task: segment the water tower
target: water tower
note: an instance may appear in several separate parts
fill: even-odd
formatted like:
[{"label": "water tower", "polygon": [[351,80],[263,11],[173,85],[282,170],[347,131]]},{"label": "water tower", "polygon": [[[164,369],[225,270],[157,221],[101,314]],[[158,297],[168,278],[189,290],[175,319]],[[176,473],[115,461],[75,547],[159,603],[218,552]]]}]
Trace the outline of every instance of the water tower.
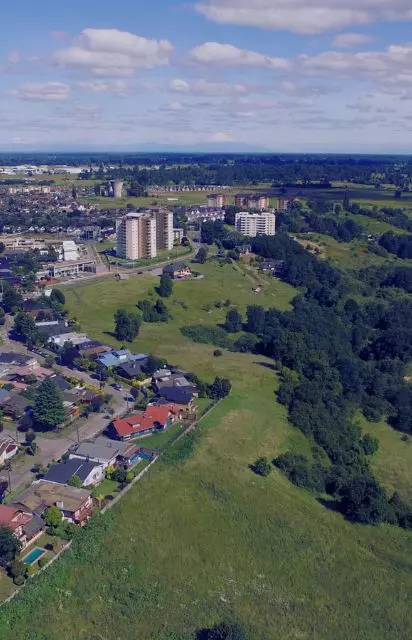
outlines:
[{"label": "water tower", "polygon": [[111,184],[113,191],[113,197],[117,199],[122,198],[123,185],[124,183],[119,180],[115,180],[117,181],[112,181]]}]

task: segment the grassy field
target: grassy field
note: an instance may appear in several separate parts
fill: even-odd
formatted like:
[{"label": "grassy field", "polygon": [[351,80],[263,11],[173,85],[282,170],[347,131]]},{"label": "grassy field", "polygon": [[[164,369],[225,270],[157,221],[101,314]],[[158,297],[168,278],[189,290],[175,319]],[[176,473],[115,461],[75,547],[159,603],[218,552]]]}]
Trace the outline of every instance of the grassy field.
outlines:
[{"label": "grassy field", "polygon": [[[289,308],[290,302],[296,293],[293,287],[270,278],[260,278],[265,285],[261,294],[253,294],[253,284],[238,267],[230,265],[219,266],[214,262],[209,262],[203,265],[196,265],[196,269],[204,274],[204,279],[175,283],[173,296],[165,301],[173,317],[169,324],[143,324],[139,336],[130,347],[137,352],[146,350],[155,353],[160,351],[174,363],[181,363],[183,358],[192,365],[199,365],[199,349],[204,359],[204,347],[192,343],[181,335],[180,327],[189,324],[216,324],[224,321],[227,310],[214,308],[210,313],[203,308],[229,298],[243,313],[249,304],[260,304],[267,307],[275,306],[283,310]],[[84,330],[106,342],[118,344],[112,334],[114,313],[119,307],[134,310],[139,299],[153,297],[154,287],[158,285],[159,279],[149,274],[143,274],[120,282],[113,280],[70,288],[65,294],[70,313],[76,317]],[[209,357],[202,366],[207,374],[210,364]],[[210,353],[212,358],[213,346],[210,346]]]},{"label": "grassy field", "polygon": [[[253,301],[287,310],[295,290],[273,280],[267,282],[262,293],[254,297],[248,277],[239,269],[210,263],[199,267],[205,273],[205,280],[177,284],[172,298],[167,303],[174,317],[167,325],[145,325],[131,349],[151,351],[210,379],[219,374],[231,378],[233,391],[202,423],[200,440],[192,457],[176,467],[160,462],[107,514],[97,517],[55,565],[27,586],[19,598],[0,610],[1,640],[71,640],[75,639],[136,640],[194,640],[196,630],[233,615],[252,627],[252,640],[408,640],[412,633],[412,619],[408,597],[412,587],[412,535],[397,528],[356,526],[319,504],[309,493],[295,487],[277,470],[265,479],[255,476],[248,467],[260,455],[274,456],[289,449],[310,453],[310,442],[288,423],[285,408],[276,403],[274,395],[278,382],[269,362],[262,357],[225,352],[221,358],[213,357],[213,347],[187,342],[178,329],[185,324],[222,322],[225,311],[216,309],[209,315],[202,306],[228,297],[242,309]],[[112,328],[112,313],[119,305],[132,309],[137,299],[148,294],[157,280],[143,275],[125,282],[93,284],[66,291],[68,306],[91,335],[105,339]],[[387,450],[382,443],[378,456],[404,455],[389,438],[396,435],[383,429],[377,437],[388,440]],[[407,476],[390,481],[402,484]],[[380,425],[365,425],[374,432]]]},{"label": "grassy field", "polygon": [[[167,206],[206,204],[208,193],[207,191],[195,191],[191,192],[165,193],[154,194],[147,197],[126,197],[119,199],[104,197],[80,197],[79,202],[83,204],[89,204],[97,208],[103,208],[107,209],[114,208],[125,208],[129,204],[138,207],[154,206],[159,205]],[[235,204],[235,194],[240,193],[267,193],[273,191],[269,184],[262,184],[255,186],[240,186],[235,188],[225,189],[224,193],[229,196],[229,204]],[[276,207],[277,201],[277,196],[271,199],[271,205]]]},{"label": "grassy field", "polygon": [[410,499],[412,471],[412,438],[395,431],[390,427],[386,421],[382,421],[378,423],[370,423],[362,416],[360,420],[363,430],[378,438],[380,444],[378,452],[372,459],[372,467],[377,476],[385,486],[390,494],[397,490],[406,501]]}]

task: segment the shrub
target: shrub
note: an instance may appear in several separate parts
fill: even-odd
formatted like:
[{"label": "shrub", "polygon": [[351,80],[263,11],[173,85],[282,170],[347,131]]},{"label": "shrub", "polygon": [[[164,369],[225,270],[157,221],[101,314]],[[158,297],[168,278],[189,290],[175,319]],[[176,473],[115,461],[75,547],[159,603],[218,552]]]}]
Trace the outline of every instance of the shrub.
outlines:
[{"label": "shrub", "polygon": [[44,556],[42,556],[38,561],[38,565],[40,569],[46,566],[48,562],[48,559]]},{"label": "shrub", "polygon": [[181,328],[182,334],[186,337],[197,343],[206,344],[211,344],[223,348],[230,348],[231,343],[226,333],[222,328],[200,325],[193,325],[191,326]]},{"label": "shrub", "polygon": [[23,586],[25,582],[25,577],[22,575],[18,575],[13,579],[13,583],[17,586]]},{"label": "shrub", "polygon": [[264,477],[266,477],[270,474],[272,469],[270,463],[266,457],[261,457],[256,460],[256,462],[252,466],[252,470],[258,475],[260,475]]},{"label": "shrub", "polygon": [[221,350],[217,349],[213,351],[214,358],[215,357],[221,357],[223,355]]}]

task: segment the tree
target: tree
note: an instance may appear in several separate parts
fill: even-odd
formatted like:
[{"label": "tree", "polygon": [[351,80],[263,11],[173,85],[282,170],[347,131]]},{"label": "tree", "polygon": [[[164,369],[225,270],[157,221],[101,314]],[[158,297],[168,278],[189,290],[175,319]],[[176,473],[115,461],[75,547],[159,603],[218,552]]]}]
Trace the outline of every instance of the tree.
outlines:
[{"label": "tree", "polygon": [[387,520],[388,516],[388,501],[384,490],[374,478],[366,475],[356,477],[346,483],[341,491],[341,509],[348,519],[357,522],[368,524],[376,524]]},{"label": "tree", "polygon": [[160,279],[160,283],[158,288],[157,289],[158,294],[162,297],[169,297],[172,295],[173,289],[173,282],[170,276],[166,274],[163,274]]},{"label": "tree", "polygon": [[271,473],[272,467],[270,463],[266,457],[261,457],[257,459],[252,468],[255,473],[264,477],[266,477]]},{"label": "tree", "polygon": [[200,263],[198,264],[203,264],[206,262],[207,258],[208,252],[207,248],[202,246],[199,249],[196,256],[196,262]]},{"label": "tree", "polygon": [[65,419],[65,412],[61,397],[59,390],[51,378],[47,378],[41,383],[36,392],[33,410],[33,415],[36,426],[45,431],[49,431],[54,429]]},{"label": "tree", "polygon": [[232,621],[227,622],[223,621],[211,629],[207,629],[204,633],[205,640],[248,640],[248,636],[245,631],[243,627],[237,623],[231,622]]},{"label": "tree", "polygon": [[147,359],[146,362],[142,365],[142,369],[144,373],[150,376],[156,371],[160,369],[164,368],[167,363],[166,360],[150,354]]},{"label": "tree", "polygon": [[4,243],[2,242],[0,242],[0,254],[4,252],[6,247]]},{"label": "tree", "polygon": [[62,305],[64,305],[66,301],[64,293],[61,290],[57,289],[52,289],[51,295],[50,296],[50,300],[53,301],[57,302]]},{"label": "tree", "polygon": [[247,319],[246,326],[246,330],[251,333],[257,334],[261,334],[264,330],[265,322],[265,311],[263,307],[256,305],[248,305],[246,312]]},{"label": "tree", "polygon": [[34,343],[38,339],[39,335],[35,322],[34,318],[28,314],[20,312],[15,316],[14,328],[14,332],[19,339],[26,343]]},{"label": "tree", "polygon": [[20,552],[22,545],[20,541],[16,537],[12,531],[9,528],[0,526],[0,566],[5,567],[11,562],[15,559],[16,555]]},{"label": "tree", "polygon": [[20,560],[16,559],[11,562],[9,569],[10,576],[11,575],[14,579],[20,576],[22,576],[25,580],[27,573],[27,568],[25,564]]},{"label": "tree", "polygon": [[111,479],[122,484],[126,481],[127,473],[124,469],[118,468],[116,468],[113,472],[111,476]]},{"label": "tree", "polygon": [[62,514],[59,508],[55,506],[51,506],[45,510],[44,517],[45,522],[48,527],[56,528],[60,526],[62,522],[63,518]]},{"label": "tree", "polygon": [[31,429],[29,429],[26,433],[25,440],[28,445],[31,445],[34,441],[36,438],[36,433]]},{"label": "tree", "polygon": [[115,325],[115,332],[116,338],[120,341],[126,341],[131,342],[138,336],[140,327],[140,317],[131,312],[128,312],[124,309],[118,309],[114,315]]},{"label": "tree", "polygon": [[69,480],[68,485],[73,487],[80,488],[84,485],[83,484],[82,481],[78,475],[74,474]]},{"label": "tree", "polygon": [[4,291],[2,301],[2,306],[5,312],[9,313],[17,309],[18,310],[22,308],[23,302],[23,298],[15,289],[11,287],[7,287]]},{"label": "tree", "polygon": [[360,443],[365,455],[372,455],[378,451],[379,447],[379,440],[367,433],[361,438]]},{"label": "tree", "polygon": [[109,377],[109,373],[107,369],[103,364],[99,362],[97,365],[96,370],[96,375],[99,377],[100,381],[107,381]]},{"label": "tree", "polygon": [[216,377],[214,381],[208,388],[208,394],[212,399],[217,400],[221,399],[229,395],[231,390],[232,386],[229,380],[225,378]]},{"label": "tree", "polygon": [[5,323],[5,312],[3,308],[1,306],[0,309],[0,326],[3,326]]},{"label": "tree", "polygon": [[242,330],[242,317],[240,313],[239,313],[237,309],[232,309],[227,312],[225,324],[225,328],[227,332],[232,333],[236,333]]}]

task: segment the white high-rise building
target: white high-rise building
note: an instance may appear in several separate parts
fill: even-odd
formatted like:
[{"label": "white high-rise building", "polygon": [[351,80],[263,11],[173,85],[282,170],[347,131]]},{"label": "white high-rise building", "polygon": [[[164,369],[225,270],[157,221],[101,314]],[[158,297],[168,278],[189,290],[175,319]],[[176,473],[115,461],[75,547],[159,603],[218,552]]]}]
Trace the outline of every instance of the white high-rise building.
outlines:
[{"label": "white high-rise building", "polygon": [[158,250],[172,250],[174,242],[173,221],[173,212],[166,210],[160,210],[153,213],[151,211],[145,212],[130,212],[123,217],[116,220],[117,245],[117,256],[131,260],[137,260],[143,258],[155,258]]},{"label": "white high-rise building", "polygon": [[237,231],[243,235],[250,237],[254,237],[262,235],[268,235],[272,236],[276,234],[276,214],[268,212],[251,214],[247,212],[241,212],[236,214],[235,219],[236,232]]},{"label": "white high-rise building", "polygon": [[156,241],[158,250],[169,250],[173,249],[174,243],[173,220],[173,212],[166,209],[157,211],[155,215],[156,223]]}]

